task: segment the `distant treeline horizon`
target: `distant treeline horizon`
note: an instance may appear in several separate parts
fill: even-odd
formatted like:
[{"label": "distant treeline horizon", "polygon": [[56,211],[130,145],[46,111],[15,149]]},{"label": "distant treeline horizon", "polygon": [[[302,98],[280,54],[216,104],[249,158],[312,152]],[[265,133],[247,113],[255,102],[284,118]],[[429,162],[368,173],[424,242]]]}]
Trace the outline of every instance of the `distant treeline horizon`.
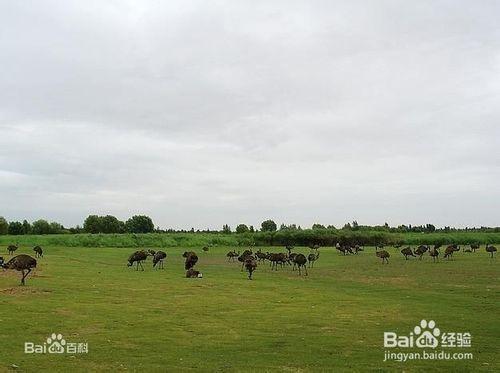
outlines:
[{"label": "distant treeline horizon", "polygon": [[60,234],[79,234],[83,233],[96,234],[147,233],[195,233],[216,234],[220,233],[227,234],[248,234],[262,232],[272,233],[277,232],[288,232],[290,233],[304,231],[331,232],[339,231],[402,233],[436,233],[469,232],[500,233],[500,227],[472,227],[458,228],[450,226],[446,226],[439,228],[432,224],[418,225],[405,225],[391,226],[387,223],[380,225],[361,225],[356,221],[349,222],[340,227],[316,223],[309,227],[304,227],[294,224],[282,224],[278,226],[273,219],[264,220],[258,228],[242,223],[233,228],[226,223],[219,229],[175,229],[169,228],[163,229],[153,223],[151,217],[144,215],[134,215],[124,222],[111,215],[88,215],[82,225],[68,228],[57,222],[40,219],[30,222],[25,219],[21,221],[8,221],[0,215],[0,235],[33,235]]}]

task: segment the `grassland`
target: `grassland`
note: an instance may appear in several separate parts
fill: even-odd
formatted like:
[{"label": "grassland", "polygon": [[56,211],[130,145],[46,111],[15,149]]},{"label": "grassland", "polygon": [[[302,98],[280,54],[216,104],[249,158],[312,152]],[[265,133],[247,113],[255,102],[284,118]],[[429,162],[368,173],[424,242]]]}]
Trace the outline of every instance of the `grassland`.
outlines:
[{"label": "grassland", "polygon": [[[150,260],[143,273],[126,267],[126,258],[135,249],[47,246],[45,258],[39,260],[38,268],[25,287],[19,286],[19,272],[0,272],[0,371],[9,371],[14,363],[18,371],[246,371],[290,371],[294,372],[339,371],[500,371],[498,359],[500,327],[498,312],[500,308],[499,263],[497,259],[490,260],[483,248],[476,254],[456,253],[454,260],[434,263],[428,258],[406,261],[393,249],[389,265],[381,265],[372,248],[356,256],[340,256],[333,248],[322,248],[320,258],[307,277],[300,277],[289,268],[273,272],[267,264],[260,265],[253,281],[249,281],[236,263],[228,263],[225,257],[228,247],[214,247],[207,253],[197,250],[200,258],[197,268],[205,274],[203,279],[184,279],[182,247],[169,248],[165,271],[152,271]],[[422,319],[434,319],[442,330],[471,333],[473,361],[444,361],[384,362],[383,331],[395,331],[406,335]],[[29,355],[23,353],[24,341],[41,343],[53,332],[62,333],[67,341],[86,341],[89,345],[89,354],[61,355]],[[22,245],[17,253],[32,253],[31,248]],[[7,257],[3,246],[0,255]]]}]

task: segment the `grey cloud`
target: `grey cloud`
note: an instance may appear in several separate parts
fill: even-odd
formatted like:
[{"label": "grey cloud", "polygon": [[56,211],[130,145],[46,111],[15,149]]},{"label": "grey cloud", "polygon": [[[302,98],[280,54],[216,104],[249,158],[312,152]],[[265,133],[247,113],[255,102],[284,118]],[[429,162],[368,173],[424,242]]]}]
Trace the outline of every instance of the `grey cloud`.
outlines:
[{"label": "grey cloud", "polygon": [[0,58],[2,65],[0,100],[0,214],[12,219],[45,217],[76,225],[88,213],[111,213],[123,218],[138,212],[151,214],[158,225],[176,227],[213,227],[245,221],[253,225],[270,216],[278,221],[308,225],[317,221],[339,225],[354,218],[363,223],[434,223],[440,225],[498,225],[500,171],[499,164],[500,28],[497,21],[500,5],[495,2],[427,1],[414,2],[372,1],[168,1],[85,2],[29,1],[0,3]]}]

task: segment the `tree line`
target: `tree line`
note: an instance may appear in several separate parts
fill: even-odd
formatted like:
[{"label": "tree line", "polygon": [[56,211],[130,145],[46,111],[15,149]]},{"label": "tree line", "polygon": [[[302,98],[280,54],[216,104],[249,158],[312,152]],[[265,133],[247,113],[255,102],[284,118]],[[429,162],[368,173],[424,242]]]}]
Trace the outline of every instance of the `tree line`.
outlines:
[{"label": "tree line", "polygon": [[267,241],[287,239],[283,237],[308,237],[308,241],[311,234],[317,237],[338,236],[340,232],[369,232],[392,233],[438,233],[467,232],[500,233],[500,227],[459,228],[449,227],[437,228],[432,224],[419,225],[415,226],[409,225],[400,225],[396,227],[392,227],[387,223],[377,226],[361,225],[356,221],[350,222],[339,228],[332,225],[313,224],[311,228],[303,228],[299,225],[293,224],[283,224],[279,226],[271,219],[264,220],[258,228],[242,223],[237,225],[234,230],[227,224],[223,225],[221,230],[196,230],[192,228],[188,230],[162,229],[155,226],[151,217],[144,215],[135,215],[124,221],[120,220],[116,217],[111,215],[89,215],[84,221],[82,226],[67,228],[57,222],[52,222],[42,219],[36,220],[31,223],[26,220],[20,221],[8,221],[0,215],[0,235],[24,235],[33,234],[37,235],[52,234],[69,234],[88,233],[92,234],[123,233],[213,233],[247,235],[259,232],[269,234],[264,236]]}]

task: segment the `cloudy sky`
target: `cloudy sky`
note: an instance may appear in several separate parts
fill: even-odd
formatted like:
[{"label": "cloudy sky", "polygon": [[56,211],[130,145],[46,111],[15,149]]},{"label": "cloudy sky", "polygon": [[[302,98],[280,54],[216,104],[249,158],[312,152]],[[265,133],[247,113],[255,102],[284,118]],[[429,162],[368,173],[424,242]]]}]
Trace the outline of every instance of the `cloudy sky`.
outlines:
[{"label": "cloudy sky", "polygon": [[159,1],[85,1],[0,1],[0,214],[10,220],[46,218],[70,225],[80,224],[88,213],[111,214],[123,219],[138,213],[149,214],[160,227],[203,228],[243,222],[256,225],[266,218],[308,226],[315,222],[338,225],[356,218],[360,224],[433,224],[463,226],[500,225],[500,2],[496,1]]}]

